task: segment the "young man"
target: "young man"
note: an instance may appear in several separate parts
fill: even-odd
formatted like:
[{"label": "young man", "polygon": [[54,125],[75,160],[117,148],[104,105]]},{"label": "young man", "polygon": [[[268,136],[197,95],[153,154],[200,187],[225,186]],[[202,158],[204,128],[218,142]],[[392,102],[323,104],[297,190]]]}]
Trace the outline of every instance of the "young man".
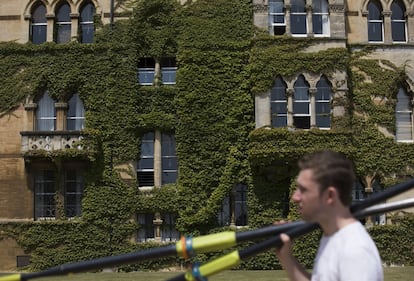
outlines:
[{"label": "young man", "polygon": [[318,223],[323,231],[323,236],[320,242],[312,273],[308,273],[292,254],[292,247],[290,239],[286,234],[281,234],[281,238],[285,245],[275,251],[283,267],[287,272],[290,280],[335,281],[383,281],[383,273],[381,261],[377,248],[363,225],[353,217],[349,209],[352,198],[352,189],[355,182],[355,177],[352,163],[346,157],[339,153],[331,151],[320,151],[306,156],[299,161],[300,172],[297,178],[297,187],[291,199],[298,205],[298,210],[305,221]]}]

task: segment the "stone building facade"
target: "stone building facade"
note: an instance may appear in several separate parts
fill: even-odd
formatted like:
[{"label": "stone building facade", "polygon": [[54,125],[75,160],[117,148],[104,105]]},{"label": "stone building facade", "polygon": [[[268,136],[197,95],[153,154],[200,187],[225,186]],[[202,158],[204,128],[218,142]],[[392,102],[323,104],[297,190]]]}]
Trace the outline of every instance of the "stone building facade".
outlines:
[{"label": "stone building facade", "polygon": [[[40,156],[42,152],[55,152],[66,149],[83,150],[79,145],[85,117],[82,102],[75,95],[59,101],[50,101],[46,95],[36,100],[27,99],[11,112],[0,115],[0,199],[0,223],[31,221],[46,218],[72,217],[79,214],[80,200],[82,193],[82,179],[78,172],[87,165],[87,161],[67,160],[51,163]],[[356,51],[367,45],[375,49],[366,58],[387,60],[399,67],[405,66],[408,77],[405,90],[411,102],[410,128],[406,142],[413,142],[412,98],[414,75],[414,3],[403,0],[388,1],[370,0],[252,0],[253,21],[256,27],[267,31],[274,36],[308,37],[324,39],[308,48],[308,53],[333,48],[349,48]],[[31,41],[35,43],[50,42],[64,43],[72,41],[87,42],[93,38],[94,24],[99,21],[104,25],[128,16],[128,10],[122,6],[110,7],[111,1],[93,0],[73,0],[63,1],[41,0],[22,0],[4,1],[0,2],[0,42],[14,41],[22,44]],[[338,69],[329,77],[304,71],[292,77],[279,77],[279,83],[287,94],[285,100],[272,99],[272,90],[255,96],[255,128],[273,127],[271,102],[286,104],[286,109],[283,126],[306,129],[313,128],[329,129],[329,125],[318,114],[315,108],[327,100],[318,97],[318,90],[334,85],[331,97],[333,101],[349,96],[349,77],[346,71]],[[24,258],[24,254],[13,239],[2,239],[0,243],[0,270],[13,270],[16,266],[16,259]],[[296,85],[303,82],[309,90],[308,103],[313,110],[305,116],[295,113],[294,93]],[[64,214],[54,213],[54,194],[48,192],[47,185],[59,183],[59,201],[65,203]],[[155,135],[155,158],[160,159],[161,147],[161,133],[157,131]],[[333,102],[332,117],[341,117],[345,110],[342,104]],[[41,108],[52,102],[55,112],[53,119]],[[161,185],[161,173],[156,170],[153,185]],[[59,170],[62,178],[56,180],[53,170]],[[36,209],[36,200],[47,200],[51,202],[40,201],[42,209]],[[414,197],[414,191],[396,198]],[[44,186],[42,191],[36,192],[36,186]],[[156,71],[161,71],[158,61],[155,66]],[[35,196],[42,192],[41,199]],[[161,221],[158,215],[155,221]],[[156,232],[159,239],[159,228]]]}]

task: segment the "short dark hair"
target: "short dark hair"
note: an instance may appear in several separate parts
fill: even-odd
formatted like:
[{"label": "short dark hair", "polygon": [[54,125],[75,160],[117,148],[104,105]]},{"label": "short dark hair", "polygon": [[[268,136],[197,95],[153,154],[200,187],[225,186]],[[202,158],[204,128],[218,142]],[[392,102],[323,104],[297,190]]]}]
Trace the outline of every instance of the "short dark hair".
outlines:
[{"label": "short dark hair", "polygon": [[313,171],[313,179],[319,184],[321,193],[330,186],[332,186],[337,189],[341,201],[345,206],[349,206],[352,201],[352,189],[355,183],[355,176],[353,164],[346,156],[341,153],[329,150],[321,150],[304,156],[303,158],[299,160],[298,165],[301,170],[310,169]]}]

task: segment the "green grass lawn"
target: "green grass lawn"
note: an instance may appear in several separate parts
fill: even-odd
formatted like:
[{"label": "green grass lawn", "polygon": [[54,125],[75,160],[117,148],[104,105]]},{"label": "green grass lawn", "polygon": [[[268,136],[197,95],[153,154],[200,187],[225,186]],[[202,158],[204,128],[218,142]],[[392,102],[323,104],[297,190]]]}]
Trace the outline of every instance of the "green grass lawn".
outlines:
[{"label": "green grass lawn", "polygon": [[[183,273],[179,272],[145,272],[123,273],[114,273],[105,272],[101,273],[87,273],[75,274],[68,276],[43,278],[35,279],[33,280],[44,281],[50,281],[54,280],[59,281],[142,281],[164,281]],[[208,278],[209,281],[246,281],[250,280],[259,281],[288,281],[287,277],[284,271],[224,271]],[[414,266],[409,266],[407,267],[399,267],[385,268],[385,281],[414,281]]]}]

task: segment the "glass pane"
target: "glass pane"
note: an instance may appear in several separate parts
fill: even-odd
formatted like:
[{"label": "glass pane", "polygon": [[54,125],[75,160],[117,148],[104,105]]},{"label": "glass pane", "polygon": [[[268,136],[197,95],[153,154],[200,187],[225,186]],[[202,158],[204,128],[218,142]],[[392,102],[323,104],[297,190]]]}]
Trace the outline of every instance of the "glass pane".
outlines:
[{"label": "glass pane", "polygon": [[285,19],[284,15],[275,15],[271,18],[273,18],[273,23],[276,24],[283,24],[285,23]]},{"label": "glass pane", "polygon": [[275,35],[281,35],[285,34],[286,30],[286,27],[284,26],[273,26],[274,34]]},{"label": "glass pane", "polygon": [[286,114],[287,112],[287,102],[280,102],[274,103],[274,101],[271,105],[271,110],[272,114],[276,113],[277,114]]},{"label": "glass pane", "polygon": [[309,114],[309,103],[305,102],[294,102],[293,104],[293,108],[294,114]]},{"label": "glass pane", "polygon": [[330,104],[328,103],[317,103],[316,102],[315,107],[316,114],[330,114]]},{"label": "glass pane", "polygon": [[394,1],[391,6],[391,13],[392,11],[391,18],[393,20],[405,20],[405,9],[404,4],[399,1]]},{"label": "glass pane", "polygon": [[295,101],[300,100],[305,100],[303,101],[309,100],[308,89],[307,87],[295,87],[294,99]]},{"label": "glass pane", "polygon": [[307,34],[306,21],[306,15],[297,15],[291,14],[291,30],[292,34]]},{"label": "glass pane", "polygon": [[291,0],[291,13],[306,12],[305,7],[305,1],[303,0]]},{"label": "glass pane", "polygon": [[408,95],[406,93],[405,89],[401,88],[400,88],[397,95],[397,100],[396,111],[411,111],[412,109],[410,99]]},{"label": "glass pane", "polygon": [[406,42],[406,41],[405,22],[397,22],[393,21],[391,22],[392,36],[392,40],[396,42]]},{"label": "glass pane", "polygon": [[315,34],[323,34],[323,27],[322,16],[320,15],[314,15],[312,16],[313,32]]},{"label": "glass pane", "polygon": [[47,91],[38,102],[37,106],[36,117],[36,129],[39,131],[53,131],[55,127],[56,109],[55,111],[54,100],[48,95]]},{"label": "glass pane", "polygon": [[153,169],[154,167],[154,160],[151,156],[151,158],[142,158],[139,160],[138,167],[139,170],[149,169]]},{"label": "glass pane", "polygon": [[368,23],[368,40],[374,42],[382,42],[382,22],[372,22]]},{"label": "glass pane", "polygon": [[71,39],[71,25],[69,24],[60,24],[56,26],[57,30],[56,44],[57,43],[65,43],[70,41]]},{"label": "glass pane", "polygon": [[310,117],[306,116],[294,116],[294,125],[296,128],[305,129],[309,129],[310,127]]},{"label": "glass pane", "polygon": [[93,18],[95,13],[95,8],[93,4],[91,3],[87,3],[82,9],[80,13],[80,21],[83,22],[93,22]]},{"label": "glass pane", "polygon": [[165,84],[175,84],[176,82],[176,68],[174,67],[166,67],[161,69],[162,78],[162,82]]},{"label": "glass pane", "polygon": [[286,127],[287,125],[287,116],[282,116],[272,115],[272,127],[276,127],[277,128],[282,127]]},{"label": "glass pane", "polygon": [[146,85],[152,85],[153,80],[154,82],[155,74],[155,69],[147,69],[139,68],[138,71],[138,80],[139,84]]},{"label": "glass pane", "polygon": [[46,42],[47,30],[47,25],[32,25],[31,35],[32,39],[31,40],[33,44],[40,44]]},{"label": "glass pane", "polygon": [[368,20],[382,20],[382,9],[380,4],[375,1],[371,1],[368,5]]},{"label": "glass pane", "polygon": [[32,14],[32,23],[47,23],[46,14],[46,9],[44,5],[40,4],[40,5],[36,7]]},{"label": "glass pane", "polygon": [[82,24],[81,29],[81,43],[93,43],[94,41],[94,25],[92,24]]},{"label": "glass pane", "polygon": [[66,3],[59,8],[57,12],[56,17],[57,22],[71,22],[70,15],[70,6]]},{"label": "glass pane", "polygon": [[149,171],[148,172],[138,171],[137,175],[138,179],[138,185],[139,187],[146,186],[154,186],[154,173]]},{"label": "glass pane", "polygon": [[283,0],[272,0],[274,1],[269,1],[269,9],[270,13],[283,13],[284,11],[284,4]]},{"label": "glass pane", "polygon": [[320,128],[330,128],[330,116],[322,116],[318,115],[317,117],[316,115],[316,126]]},{"label": "glass pane", "polygon": [[169,172],[163,171],[162,174],[162,184],[164,184],[175,183],[177,179],[177,172],[175,171],[167,171]]},{"label": "glass pane", "polygon": [[80,99],[78,94],[74,94],[70,100],[68,101],[67,122],[67,130],[80,130],[84,129],[84,108],[82,100]]}]

